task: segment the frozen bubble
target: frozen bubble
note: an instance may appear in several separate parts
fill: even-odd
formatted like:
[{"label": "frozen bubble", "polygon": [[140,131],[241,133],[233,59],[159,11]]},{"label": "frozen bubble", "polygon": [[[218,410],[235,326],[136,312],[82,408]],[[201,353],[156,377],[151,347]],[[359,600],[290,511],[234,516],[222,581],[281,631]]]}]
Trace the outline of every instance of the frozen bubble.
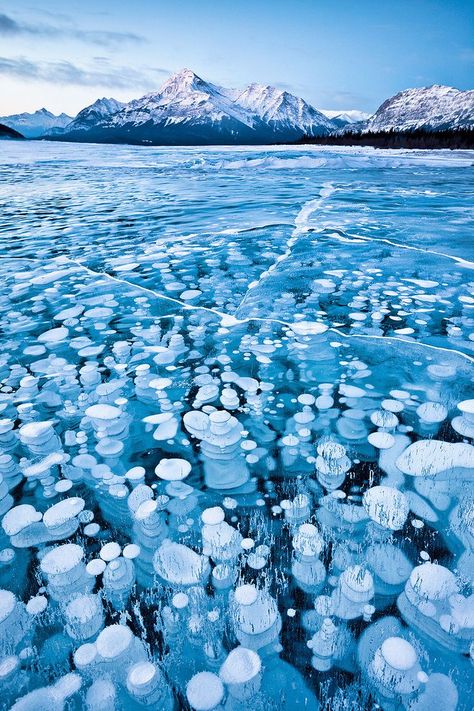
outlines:
[{"label": "frozen bubble", "polygon": [[180,298],[185,301],[190,301],[194,300],[202,294],[201,290],[195,289],[184,290],[180,295]]},{"label": "frozen bubble", "polygon": [[191,471],[191,464],[186,460],[177,458],[173,459],[162,459],[156,467],[155,470],[156,475],[160,478],[167,481],[179,481],[185,479]]},{"label": "frozen bubble", "polygon": [[371,519],[383,527],[393,530],[399,530],[403,527],[409,512],[409,506],[407,498],[404,493],[394,488],[386,486],[375,486],[366,491],[363,497],[363,503],[366,510]]},{"label": "frozen bubble", "polygon": [[189,602],[189,598],[187,594],[183,593],[177,593],[173,596],[172,601],[172,603],[175,608],[179,609],[183,609],[187,606]]},{"label": "frozen bubble", "polygon": [[57,493],[65,493],[70,490],[73,486],[74,485],[72,481],[68,479],[62,479],[56,483],[54,488]]},{"label": "frozen bubble", "polygon": [[44,437],[50,433],[54,422],[49,420],[47,421],[40,421],[27,423],[20,428],[20,437],[25,444],[34,443],[38,441],[42,441]]},{"label": "frozen bubble", "polygon": [[115,624],[107,627],[101,631],[96,641],[96,646],[100,657],[107,660],[111,660],[119,656],[129,648],[133,639],[133,635],[130,629],[125,625]]},{"label": "frozen bubble", "polygon": [[95,577],[102,574],[106,568],[106,562],[101,559],[92,559],[86,566],[87,573]]},{"label": "frozen bubble", "polygon": [[207,557],[198,554],[188,547],[184,545],[165,539],[155,554],[153,564],[155,570],[161,578],[173,585],[197,585],[203,582],[209,572],[209,565]]},{"label": "frozen bubble", "polygon": [[368,439],[369,443],[376,448],[382,450],[391,448],[394,445],[395,441],[394,437],[390,433],[381,431],[377,431],[369,434]]},{"label": "frozen bubble", "polygon": [[84,534],[89,537],[94,537],[99,533],[100,529],[100,528],[99,524],[95,523],[91,523],[87,525],[86,525],[83,530]]},{"label": "frozen bubble", "polygon": [[223,683],[227,685],[244,684],[260,674],[262,666],[259,655],[254,651],[241,646],[232,649],[220,669],[219,675]]},{"label": "frozen bubble", "polygon": [[6,513],[2,521],[2,526],[5,532],[9,536],[13,536],[34,523],[41,521],[43,515],[35,509],[31,504],[20,504]]},{"label": "frozen bubble", "polygon": [[345,397],[352,398],[361,398],[365,396],[365,390],[356,386],[348,384],[341,384],[339,388],[339,393]]},{"label": "frozen bubble", "polygon": [[217,525],[224,521],[225,515],[223,509],[220,507],[213,507],[204,510],[201,515],[201,518],[204,524],[214,526],[212,525]]},{"label": "frozen bubble", "polygon": [[11,614],[15,608],[16,604],[16,597],[12,592],[8,590],[0,589],[0,623],[7,619]]},{"label": "frozen bubble", "polygon": [[464,400],[458,403],[457,407],[459,410],[467,415],[474,416],[474,399],[469,399],[471,400]]},{"label": "frozen bubble", "polygon": [[255,545],[255,543],[253,539],[249,538],[243,538],[241,542],[241,547],[245,550],[251,550]]},{"label": "frozen bubble", "polygon": [[191,678],[186,687],[186,696],[191,708],[197,711],[211,711],[220,704],[224,696],[224,686],[218,675],[205,671],[196,674]]},{"label": "frozen bubble", "polygon": [[431,601],[442,600],[458,592],[458,589],[455,577],[449,569],[443,566],[433,563],[428,562],[414,568],[410,576],[409,581],[410,586],[416,593],[419,598]]},{"label": "frozen bubble", "polygon": [[48,344],[52,344],[57,343],[63,341],[68,338],[69,334],[69,330],[64,327],[57,327],[44,332],[38,336],[37,340],[41,343]]},{"label": "frozen bubble", "polygon": [[455,443],[431,439],[433,440],[420,440],[409,445],[397,459],[396,466],[405,474],[416,477],[420,476],[431,477],[444,473],[449,477],[455,469],[474,469],[474,446],[464,443]]},{"label": "frozen bubble", "polygon": [[100,558],[107,562],[113,561],[121,555],[121,548],[119,544],[115,542],[110,542],[101,547],[100,553]]},{"label": "frozen bubble", "polygon": [[43,519],[44,523],[48,529],[52,529],[63,526],[66,523],[78,515],[83,509],[85,505],[84,499],[77,497],[70,497],[50,507],[44,514]]},{"label": "frozen bubble", "polygon": [[447,416],[447,409],[441,403],[435,402],[426,402],[417,407],[416,413],[421,420],[427,423],[441,423]]},{"label": "frozen bubble", "polygon": [[383,409],[393,413],[398,413],[403,411],[404,407],[403,403],[399,400],[395,399],[385,399],[381,401],[381,406]]},{"label": "frozen bubble", "polygon": [[258,594],[257,590],[255,586],[251,584],[246,584],[240,586],[236,588],[234,595],[237,603],[244,606],[248,606],[254,604],[258,598]]},{"label": "frozen bubble", "polygon": [[123,552],[123,557],[131,560],[136,558],[139,556],[141,551],[140,547],[136,544],[129,544],[124,547]]},{"label": "frozen bubble", "polygon": [[290,324],[291,330],[297,335],[306,336],[319,335],[324,333],[328,330],[328,326],[320,322],[312,321],[298,321],[300,322]]},{"label": "frozen bubble", "polygon": [[73,655],[74,663],[78,670],[81,670],[86,668],[96,660],[97,656],[97,648],[95,643],[86,643],[79,646]]},{"label": "frozen bubble", "polygon": [[83,560],[84,554],[83,548],[76,544],[63,544],[52,549],[43,556],[40,564],[42,571],[48,575],[57,575],[68,572],[77,566]]},{"label": "frozen bubble", "polygon": [[413,646],[407,641],[400,637],[389,637],[382,643],[381,650],[382,655],[386,662],[394,669],[401,671],[406,671],[412,668],[417,663],[417,655]]},{"label": "frozen bubble", "polygon": [[116,419],[122,415],[122,411],[118,408],[114,406],[102,403],[88,407],[85,412],[86,416],[92,419],[107,422]]},{"label": "frozen bubble", "polygon": [[48,602],[47,598],[42,595],[38,595],[35,597],[31,598],[28,602],[26,606],[27,612],[32,615],[36,615],[41,613],[47,608]]}]

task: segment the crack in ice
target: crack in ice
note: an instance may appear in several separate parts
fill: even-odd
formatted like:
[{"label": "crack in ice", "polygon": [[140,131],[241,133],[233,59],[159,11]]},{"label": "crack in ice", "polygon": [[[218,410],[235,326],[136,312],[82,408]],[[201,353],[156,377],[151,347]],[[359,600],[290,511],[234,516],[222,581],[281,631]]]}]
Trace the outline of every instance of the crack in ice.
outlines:
[{"label": "crack in ice", "polygon": [[[152,289],[114,276],[106,272],[99,272],[73,260],[67,260],[94,276],[102,276],[112,281],[138,290],[148,294],[158,299],[173,303],[177,305],[184,310],[191,311],[203,311],[213,314],[219,318],[223,327],[229,328],[251,322],[268,323],[274,323],[292,329],[298,322],[290,322],[270,317],[262,317],[250,316],[240,319],[228,313],[222,312],[215,308],[197,305],[191,305],[169,296],[161,294]],[[397,337],[372,334],[347,334],[332,326],[328,326],[328,330],[346,339],[362,338],[368,340],[378,340],[410,344],[435,351],[458,355],[469,362],[474,364],[474,357],[458,350]],[[167,314],[157,318],[169,318],[174,314]]]},{"label": "crack in ice", "polygon": [[[352,234],[336,227],[334,227],[334,232],[327,235],[339,240],[348,240],[382,243],[401,249],[418,252],[424,254],[430,254],[434,256],[446,258],[456,262],[462,266],[470,269],[474,269],[474,262],[457,256],[441,252],[427,248],[425,249],[411,245],[402,244],[385,238],[380,238],[370,237]],[[315,234],[323,231],[314,230]],[[328,228],[323,229],[326,232]]]},{"label": "crack in ice", "polygon": [[289,239],[287,240],[285,252],[277,258],[273,264],[267,269],[262,272],[258,278],[249,285],[247,290],[238,306],[236,307],[236,311],[241,308],[250,292],[257,288],[282,262],[288,260],[291,256],[293,247],[297,242],[300,236],[309,232],[311,227],[308,224],[308,219],[336,189],[330,181],[323,184],[318,197],[304,203],[297,215],[294,222],[294,228]]},{"label": "crack in ice", "polygon": [[[223,327],[229,328],[251,322],[266,323],[272,323],[292,329],[297,323],[271,317],[264,317],[250,316],[240,319],[231,314],[213,308],[200,305],[192,305],[158,292],[150,288],[112,275],[105,271],[97,271],[75,260],[65,257],[59,257],[60,262],[74,265],[92,276],[104,278],[114,282],[140,291],[160,300],[175,304],[181,309],[189,311],[202,311],[213,314],[219,318]],[[474,363],[474,357],[456,349],[433,345],[420,341],[391,336],[372,334],[347,334],[335,327],[329,326],[327,330],[345,339],[354,339],[377,340],[388,342],[409,344],[434,351],[458,356],[470,363]],[[299,214],[306,218],[313,213],[323,198],[318,198],[305,204]],[[142,316],[141,320],[149,318],[157,319],[172,318],[178,315],[177,312],[152,317]],[[39,258],[12,257],[13,261],[23,261],[38,262]],[[300,235],[309,230],[306,222],[300,221],[304,227],[294,228],[301,230]],[[373,241],[369,238],[360,238],[366,241]],[[312,204],[314,209],[309,209]]]}]

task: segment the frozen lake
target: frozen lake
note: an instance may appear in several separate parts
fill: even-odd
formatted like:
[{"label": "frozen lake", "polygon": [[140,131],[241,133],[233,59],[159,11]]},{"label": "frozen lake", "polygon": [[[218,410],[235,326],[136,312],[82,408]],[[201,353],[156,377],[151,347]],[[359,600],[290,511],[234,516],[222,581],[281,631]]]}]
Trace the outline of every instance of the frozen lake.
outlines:
[{"label": "frozen lake", "polygon": [[473,685],[474,579],[474,395],[472,389],[474,350],[474,151],[411,151],[310,147],[158,148],[36,142],[0,143],[0,516],[0,682],[9,706],[26,694],[17,711],[41,708],[138,709],[145,704],[156,709],[305,709],[470,710]]}]

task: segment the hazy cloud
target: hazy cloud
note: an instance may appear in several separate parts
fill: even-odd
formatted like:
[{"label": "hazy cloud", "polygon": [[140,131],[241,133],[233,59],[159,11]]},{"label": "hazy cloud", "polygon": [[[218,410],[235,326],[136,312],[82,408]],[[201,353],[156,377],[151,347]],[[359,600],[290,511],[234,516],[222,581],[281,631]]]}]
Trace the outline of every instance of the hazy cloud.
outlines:
[{"label": "hazy cloud", "polygon": [[167,69],[156,67],[146,67],[140,70],[110,64],[107,60],[101,59],[91,68],[84,68],[67,61],[51,62],[36,62],[23,57],[12,58],[0,57],[0,75],[23,79],[68,85],[92,86],[128,89],[132,88],[150,90],[156,87],[157,80],[156,74],[169,74]]},{"label": "hazy cloud", "polygon": [[59,26],[43,23],[31,24],[20,22],[5,14],[0,13],[0,36],[9,37],[23,35],[42,38],[65,38],[74,39],[91,44],[102,46],[111,46],[118,45],[124,42],[141,43],[146,41],[145,37],[129,32],[115,32],[95,30],[85,30],[72,26]]},{"label": "hazy cloud", "polygon": [[0,35],[12,35],[19,34],[21,31],[19,24],[11,18],[4,14],[0,14]]}]

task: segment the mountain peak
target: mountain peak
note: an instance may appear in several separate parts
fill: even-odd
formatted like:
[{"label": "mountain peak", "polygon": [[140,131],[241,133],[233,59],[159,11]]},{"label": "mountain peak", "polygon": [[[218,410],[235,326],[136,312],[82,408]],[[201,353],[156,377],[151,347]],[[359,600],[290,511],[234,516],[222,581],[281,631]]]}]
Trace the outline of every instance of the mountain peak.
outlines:
[{"label": "mountain peak", "polygon": [[202,80],[194,71],[188,68],[184,68],[180,70],[171,75],[170,79],[176,78],[189,79],[191,80],[198,79]]},{"label": "mountain peak", "polygon": [[116,136],[121,140],[135,138],[138,142],[171,143],[255,143],[295,140],[305,135],[316,135],[329,132],[334,126],[328,119],[300,98],[271,85],[253,84],[243,91],[228,89],[206,81],[189,68],[183,68],[168,78],[159,89],[131,101],[119,110],[102,116],[97,110],[97,105],[111,100],[103,99],[80,113],[68,128],[64,136],[76,133],[79,140],[84,140],[86,131],[96,131],[98,137],[106,139],[110,136]]},{"label": "mountain peak", "polygon": [[255,114],[265,121],[276,122],[300,127],[304,134],[312,135],[323,132],[327,132],[334,128],[330,120],[300,98],[286,91],[270,85],[252,83],[235,99],[236,103]]},{"label": "mountain peak", "polygon": [[89,113],[93,111],[97,113],[104,114],[110,114],[120,110],[125,106],[125,104],[113,98],[102,97],[98,99],[92,104],[88,106],[81,110],[80,114],[87,112]]},{"label": "mountain peak", "polygon": [[190,69],[185,68],[171,75],[160,88],[159,93],[168,95],[184,91],[195,90],[208,86],[207,83]]},{"label": "mountain peak", "polygon": [[386,100],[368,122],[366,130],[377,131],[386,131],[393,130],[406,131],[421,128],[427,130],[440,130],[446,128],[464,128],[474,126],[474,91],[463,91],[444,85],[435,84],[431,86],[407,89]]},{"label": "mountain peak", "polygon": [[50,111],[43,107],[31,113],[26,112],[8,116],[0,117],[0,123],[4,124],[17,131],[27,138],[36,138],[56,129],[63,129],[72,120],[70,116],[63,114],[56,116]]}]

